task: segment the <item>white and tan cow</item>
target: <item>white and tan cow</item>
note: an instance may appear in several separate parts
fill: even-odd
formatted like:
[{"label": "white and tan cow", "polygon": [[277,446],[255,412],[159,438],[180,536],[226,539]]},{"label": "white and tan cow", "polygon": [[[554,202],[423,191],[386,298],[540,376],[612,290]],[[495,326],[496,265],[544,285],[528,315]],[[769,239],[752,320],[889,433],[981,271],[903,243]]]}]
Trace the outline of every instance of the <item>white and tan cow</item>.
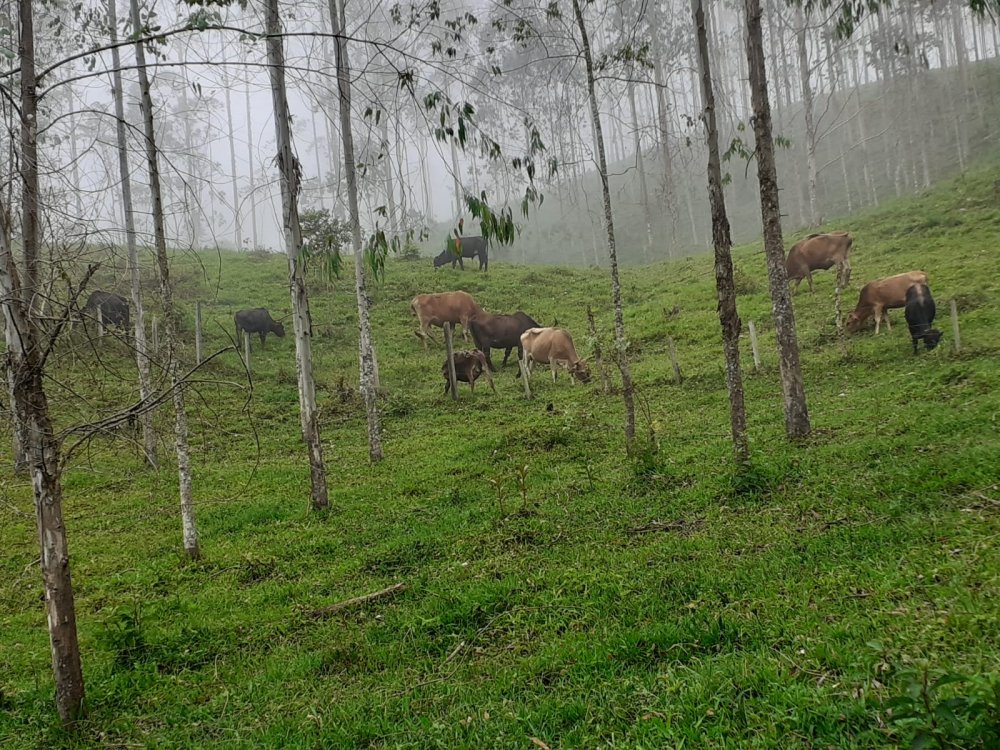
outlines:
[{"label": "white and tan cow", "polygon": [[803,278],[807,279],[810,292],[814,292],[812,272],[816,270],[826,270],[836,265],[840,286],[848,286],[851,269],[849,257],[853,242],[852,236],[843,230],[824,234],[813,234],[798,242],[789,250],[786,262],[786,269],[789,282],[794,281],[796,290]]},{"label": "white and tan cow", "polygon": [[469,339],[469,322],[476,316],[484,312],[469,293],[462,291],[447,292],[417,295],[411,302],[411,312],[417,316],[420,328],[414,334],[422,339],[426,350],[431,326],[443,327],[446,322],[455,326],[462,325],[463,338]]},{"label": "white and tan cow", "polygon": [[520,338],[529,376],[534,362],[550,365],[554,383],[557,375],[557,366],[565,368],[571,376],[571,382],[577,380],[585,384],[589,381],[590,375],[587,363],[578,356],[569,332],[562,328],[550,327],[529,328]]},{"label": "white and tan cow", "polygon": [[907,290],[914,285],[927,283],[928,278],[926,273],[921,271],[913,271],[879,279],[865,284],[861,290],[856,308],[849,315],[846,322],[847,331],[857,332],[870,317],[874,317],[876,324],[875,334],[879,334],[881,320],[886,321],[887,329],[891,331],[887,310],[905,307]]}]

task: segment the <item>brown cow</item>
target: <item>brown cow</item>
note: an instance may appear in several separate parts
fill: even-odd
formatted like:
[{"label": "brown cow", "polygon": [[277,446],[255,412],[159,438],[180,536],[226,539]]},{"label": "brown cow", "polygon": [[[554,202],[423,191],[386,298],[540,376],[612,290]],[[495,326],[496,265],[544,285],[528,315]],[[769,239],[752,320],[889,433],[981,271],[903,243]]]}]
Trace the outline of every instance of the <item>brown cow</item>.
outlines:
[{"label": "brown cow", "polygon": [[[456,377],[457,382],[466,382],[470,384],[470,390],[474,393],[474,384],[479,375],[484,375],[494,393],[497,393],[492,379],[485,355],[481,350],[471,350],[454,352],[453,359],[455,365]],[[445,394],[447,394],[450,387],[447,357],[444,361],[442,371],[445,382]]]},{"label": "brown cow", "polygon": [[429,329],[432,325],[444,328],[444,323],[450,323],[454,326],[461,324],[463,328],[463,338],[468,339],[469,320],[483,312],[471,295],[463,291],[417,295],[411,302],[411,311],[417,316],[420,327],[414,334],[423,340],[424,348],[427,349],[427,339],[431,338]]},{"label": "brown cow", "polygon": [[829,269],[836,264],[838,271],[838,280],[841,286],[848,286],[851,270],[849,255],[854,240],[848,232],[839,231],[825,234],[812,234],[795,244],[789,251],[786,261],[786,270],[789,281],[795,281],[796,290],[804,277],[807,279],[810,292],[814,291],[812,271]]},{"label": "brown cow", "polygon": [[557,365],[566,368],[571,376],[571,384],[577,379],[584,383],[589,382],[590,375],[587,363],[578,356],[569,332],[562,328],[548,327],[540,327],[527,330],[521,336],[521,343],[527,365],[526,376],[530,376],[533,363],[549,364],[554,382],[556,381]]},{"label": "brown cow", "polygon": [[891,332],[891,325],[887,313],[888,309],[905,307],[907,290],[915,284],[927,284],[927,274],[921,271],[912,271],[869,282],[862,287],[856,309],[847,317],[846,326],[851,333],[858,331],[868,318],[874,316],[876,323],[876,334],[879,333],[881,320],[885,320],[887,327]]}]

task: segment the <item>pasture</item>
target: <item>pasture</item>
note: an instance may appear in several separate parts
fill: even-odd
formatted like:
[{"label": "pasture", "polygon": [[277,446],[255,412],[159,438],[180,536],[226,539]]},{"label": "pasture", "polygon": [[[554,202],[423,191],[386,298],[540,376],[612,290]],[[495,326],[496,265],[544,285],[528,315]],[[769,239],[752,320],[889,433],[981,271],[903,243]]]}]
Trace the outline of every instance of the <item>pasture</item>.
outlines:
[{"label": "pasture", "polygon": [[[914,268],[928,272],[944,336],[940,348],[913,356],[902,311],[892,312],[892,332],[851,336],[846,357],[835,342],[832,271],[815,274],[816,294],[801,288],[794,298],[813,436],[801,446],[786,443],[763,256],[759,244],[736,250],[740,316],[760,330],[763,371],[753,373],[748,338],[742,344],[753,467],[739,475],[732,468],[722,354],[710,254],[623,271],[623,290],[637,386],[639,451],[625,458],[620,395],[601,395],[598,373],[585,388],[537,370],[526,402],[512,362],[495,376],[498,394],[462,385],[457,403],[442,395],[442,348],[423,351],[407,306],[415,293],[465,288],[490,312],[524,310],[545,326],[558,319],[588,357],[586,306],[592,304],[607,351],[612,321],[607,270],[509,266],[500,250],[491,257],[489,275],[431,268],[431,259],[391,261],[371,296],[381,372],[385,462],[369,466],[357,376],[357,326],[351,278],[313,285],[314,352],[332,509],[323,515],[308,510],[308,465],[300,442],[292,337],[254,344],[252,390],[234,353],[224,353],[203,368],[188,400],[202,561],[182,562],[176,484],[169,442],[160,446],[167,466],[148,472],[125,436],[97,436],[78,450],[64,478],[65,505],[87,690],[88,717],[76,735],[62,734],[55,717],[30,485],[4,468],[0,484],[0,746],[14,750],[63,747],[252,748],[882,748],[907,746],[933,718],[900,719],[889,705],[925,674],[967,677],[926,694],[931,712],[951,696],[982,697],[985,708],[938,716],[932,730],[958,747],[998,747],[1000,662],[1000,209],[991,167],[873,212],[824,225],[854,234],[852,286],[843,295],[846,316],[865,280]],[[208,353],[228,345],[236,309],[265,305],[277,318],[289,311],[284,257],[205,253],[177,257],[174,269],[190,349],[194,300],[203,301]],[[49,391],[59,428],[107,415],[133,396],[126,348],[109,338],[92,350],[79,340],[61,350]],[[406,589],[371,604],[315,617],[318,608],[403,582]],[[958,299],[963,349],[954,354],[947,302]],[[666,336],[674,337],[685,380],[674,383]],[[159,414],[161,439],[169,437],[169,415]]]}]

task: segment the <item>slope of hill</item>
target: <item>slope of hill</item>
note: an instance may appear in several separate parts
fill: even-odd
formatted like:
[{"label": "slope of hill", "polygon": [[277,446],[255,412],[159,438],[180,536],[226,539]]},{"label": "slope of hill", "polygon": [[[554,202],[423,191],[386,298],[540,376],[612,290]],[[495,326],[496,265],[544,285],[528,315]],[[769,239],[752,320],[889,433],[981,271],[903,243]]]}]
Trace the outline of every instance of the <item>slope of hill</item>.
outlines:
[{"label": "slope of hill", "polygon": [[[897,747],[923,727],[892,718],[887,702],[907,692],[912,675],[958,673],[973,681],[942,686],[929,700],[982,695],[1000,678],[1000,562],[996,554],[1000,501],[1000,210],[993,167],[943,185],[933,192],[836,224],[855,233],[854,281],[844,300],[848,310],[864,280],[917,267],[929,273],[945,338],[940,349],[914,357],[901,314],[889,335],[851,337],[845,357],[834,340],[832,273],[817,274],[817,292],[794,297],[814,436],[800,446],[785,443],[763,259],[757,246],[739,249],[740,315],[760,328],[763,372],[753,374],[747,345],[744,360],[754,468],[741,476],[731,470],[726,395],[709,257],[626,270],[623,277],[644,438],[637,458],[624,457],[620,397],[536,376],[534,400],[525,401],[511,366],[497,376],[498,394],[463,389],[457,404],[441,396],[441,350],[421,351],[407,306],[414,293],[464,287],[491,311],[525,309],[546,325],[558,317],[587,352],[586,307],[592,304],[605,339],[612,320],[604,271],[492,264],[488,275],[393,261],[375,295],[374,321],[384,388],[385,462],[369,467],[356,380],[357,336],[349,281],[314,292],[315,353],[333,509],[322,515],[308,511],[308,473],[298,431],[293,342],[286,337],[254,351],[252,391],[233,353],[222,354],[203,370],[189,397],[197,502],[204,561],[183,564],[170,449],[160,472],[144,471],[125,435],[98,436],[77,451],[65,476],[66,508],[90,713],[75,737],[56,729],[30,494],[25,480],[0,474],[0,747],[71,747],[707,747],[734,748]],[[176,275],[189,320],[194,299],[204,300],[209,351],[227,346],[235,310],[249,305],[289,309],[281,258],[207,254],[177,258]],[[133,397],[125,348],[107,339],[94,350],[79,339],[62,349],[49,387],[60,428],[106,414]],[[962,747],[996,747],[996,697],[991,731],[986,710],[936,725]],[[400,582],[407,588],[391,598],[322,618],[310,611]],[[954,354],[946,307],[958,299],[963,351]],[[674,337],[686,380],[673,383],[667,336]]]}]

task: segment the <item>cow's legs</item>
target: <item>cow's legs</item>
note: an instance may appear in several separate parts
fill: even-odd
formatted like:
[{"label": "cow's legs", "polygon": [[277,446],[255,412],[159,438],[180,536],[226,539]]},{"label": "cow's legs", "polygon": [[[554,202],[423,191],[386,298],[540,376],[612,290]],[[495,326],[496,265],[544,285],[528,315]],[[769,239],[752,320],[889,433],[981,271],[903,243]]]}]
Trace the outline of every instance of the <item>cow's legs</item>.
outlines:
[{"label": "cow's legs", "polygon": [[891,333],[891,323],[889,315],[888,309],[883,309],[883,318],[887,327],[887,331]]},{"label": "cow's legs", "polygon": [[506,366],[513,347],[506,347],[505,353],[503,361],[501,366]]},{"label": "cow's legs", "polygon": [[262,350],[264,347],[266,336],[266,332],[260,332],[259,334]]},{"label": "cow's legs", "polygon": [[812,275],[811,270],[806,276],[808,283],[810,293],[814,293],[814,287]]},{"label": "cow's legs", "polygon": [[554,359],[549,361],[551,371],[553,383],[555,383],[557,379],[557,365]]},{"label": "cow's legs", "polygon": [[494,393],[496,393],[495,385],[489,370],[483,370],[483,374],[486,378],[489,385]]},{"label": "cow's legs", "polygon": [[879,306],[875,306],[874,311],[874,315],[876,324],[876,328],[875,332],[877,336],[880,331],[880,327],[883,314],[883,309]]}]

